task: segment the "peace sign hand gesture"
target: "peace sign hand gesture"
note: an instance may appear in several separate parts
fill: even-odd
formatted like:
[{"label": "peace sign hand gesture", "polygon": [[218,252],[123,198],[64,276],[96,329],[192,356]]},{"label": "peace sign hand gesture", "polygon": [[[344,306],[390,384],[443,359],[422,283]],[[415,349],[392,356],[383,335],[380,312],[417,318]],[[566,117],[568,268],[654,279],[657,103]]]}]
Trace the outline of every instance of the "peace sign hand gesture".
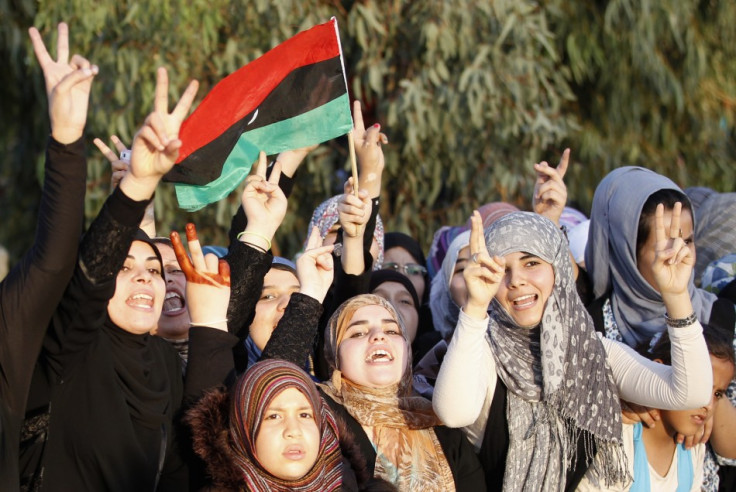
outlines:
[{"label": "peace sign hand gesture", "polygon": [[281,173],[281,166],[279,162],[274,163],[270,176],[266,180],[266,172],[267,166],[265,152],[260,152],[258,161],[254,172],[246,178],[246,185],[241,198],[241,202],[248,221],[243,239],[248,238],[247,242],[255,245],[267,251],[270,247],[270,242],[285,216],[288,204],[287,199],[278,184]]},{"label": "peace sign hand gesture", "polygon": [[191,259],[186,253],[178,232],[172,230],[170,237],[179,264],[187,279],[186,295],[188,308],[192,325],[206,326],[227,331],[227,311],[230,295],[230,268],[227,262],[210,253],[205,256],[198,240],[195,224],[189,223],[186,227],[186,233]]},{"label": "peace sign hand gesture", "polygon": [[135,200],[149,199],[159,181],[173,166],[178,157],[179,149],[182,144],[178,137],[181,125],[188,113],[198,89],[198,82],[193,80],[189,84],[172,112],[168,113],[168,91],[169,83],[166,68],[160,67],[157,71],[157,79],[154,102],[154,109],[145,120],[144,124],[135,136],[132,147],[131,163],[129,172],[123,179],[120,185],[125,194]]},{"label": "peace sign hand gesture", "polygon": [[535,212],[551,220],[559,227],[559,221],[567,201],[567,189],[563,179],[566,173],[568,167],[570,152],[569,148],[563,152],[559,163],[556,168],[552,167],[545,161],[533,165],[537,174],[537,178],[534,189],[533,206]]},{"label": "peace sign hand gesture", "polygon": [[314,226],[310,233],[304,253],[296,260],[297,275],[300,285],[300,293],[307,295],[321,302],[323,302],[329,289],[332,284],[334,275],[334,260],[331,254],[334,248],[334,244],[322,246],[322,239],[318,228]]},{"label": "peace sign hand gesture", "polygon": [[471,256],[463,272],[464,278],[468,292],[468,299],[462,310],[468,315],[480,319],[485,319],[489,304],[498,291],[500,284],[504,277],[506,261],[504,257],[496,256],[491,258],[486,245],[481,216],[476,209],[471,217],[471,230],[469,247]]},{"label": "peace sign hand gesture", "polygon": [[48,52],[39,31],[34,27],[29,28],[29,33],[35,54],[43,71],[49,107],[49,114],[53,138],[60,143],[69,144],[79,139],[82,135],[86,121],[92,80],[99,70],[97,66],[92,64],[80,55],[76,54],[69,61],[69,50],[68,27],[64,22],[58,24],[57,45],[57,60],[52,59]]}]

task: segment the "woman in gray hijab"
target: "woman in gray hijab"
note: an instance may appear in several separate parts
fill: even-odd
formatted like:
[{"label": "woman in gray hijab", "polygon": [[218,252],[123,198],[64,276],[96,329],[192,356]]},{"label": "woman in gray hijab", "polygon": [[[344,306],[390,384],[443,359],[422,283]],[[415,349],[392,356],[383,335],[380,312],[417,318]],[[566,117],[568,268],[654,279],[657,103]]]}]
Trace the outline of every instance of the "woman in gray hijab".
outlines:
[{"label": "woman in gray hijab", "polygon": [[[653,239],[654,210],[659,202],[665,205],[664,221],[667,228],[676,201],[682,203],[682,213],[679,233],[694,255],[694,218],[690,201],[678,186],[668,178],[642,167],[623,167],[614,170],[603,179],[596,189],[593,202],[588,242],[585,255],[585,264],[593,286],[595,301],[588,307],[597,329],[610,338],[621,341],[633,347],[651,342],[652,338],[666,329],[664,320],[665,306],[660,293],[651,279],[651,259],[645,253],[652,251],[647,246]],[[699,322],[712,324],[711,312],[716,296],[695,287],[692,277],[686,287]]]},{"label": "woman in gray hijab", "polygon": [[661,205],[657,213],[657,241],[652,246],[654,279],[666,305],[668,330],[677,347],[672,350],[672,367],[650,362],[625,345],[597,335],[576,291],[567,243],[563,235],[551,221],[533,213],[519,212],[507,215],[487,229],[483,238],[480,216],[474,213],[470,242],[470,258],[463,274],[469,292],[438,377],[432,406],[439,417],[448,427],[462,427],[479,452],[489,490],[558,490],[573,489],[596,453],[601,456],[597,470],[608,484],[628,480],[622,446],[621,410],[618,397],[646,405],[682,409],[699,407],[709,401],[712,374],[700,323],[695,319],[687,288],[695,258],[679,236],[680,205],[676,206],[670,229],[665,230]]}]

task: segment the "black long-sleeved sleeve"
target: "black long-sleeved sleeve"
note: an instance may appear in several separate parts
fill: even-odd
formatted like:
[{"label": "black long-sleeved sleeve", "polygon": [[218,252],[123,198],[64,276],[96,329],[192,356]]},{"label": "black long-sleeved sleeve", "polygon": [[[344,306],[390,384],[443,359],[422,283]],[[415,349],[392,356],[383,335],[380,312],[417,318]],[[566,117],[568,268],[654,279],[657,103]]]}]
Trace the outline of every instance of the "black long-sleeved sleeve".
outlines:
[{"label": "black long-sleeved sleeve", "polygon": [[317,330],[319,319],[322,312],[322,306],[315,298],[299,293],[293,293],[283,315],[262,353],[261,360],[270,359],[284,359],[301,367],[311,352]]},{"label": "black long-sleeved sleeve", "polygon": [[45,330],[71,276],[77,261],[77,249],[82,231],[86,177],[86,163],[83,137],[67,146],[49,137],[47,148],[43,191],[38,213],[36,233],[32,247],[14,267],[0,284],[0,436],[0,490],[18,490],[18,441],[34,364],[40,350]]}]

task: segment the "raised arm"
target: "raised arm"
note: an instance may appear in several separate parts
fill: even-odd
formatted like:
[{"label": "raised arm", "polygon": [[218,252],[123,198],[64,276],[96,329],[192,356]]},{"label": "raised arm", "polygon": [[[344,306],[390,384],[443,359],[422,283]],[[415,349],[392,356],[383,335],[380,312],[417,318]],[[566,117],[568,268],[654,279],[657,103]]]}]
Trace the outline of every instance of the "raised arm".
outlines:
[{"label": "raised arm", "polygon": [[496,382],[496,372],[495,365],[486,336],[489,321],[487,313],[488,307],[496,293],[504,274],[505,259],[497,256],[493,258],[489,255],[483,235],[482,220],[478,212],[474,211],[471,221],[470,251],[471,259],[463,272],[468,291],[468,298],[459,315],[458,324],[449,345],[436,382],[433,399],[434,410],[443,422],[450,427],[467,427],[485,416],[481,415],[484,402],[488,397],[492,398]]},{"label": "raised arm", "polygon": [[655,252],[653,262],[654,277],[666,307],[668,331],[672,343],[671,354],[671,367],[649,361],[622,344],[610,341],[603,341],[610,365],[622,399],[650,407],[675,410],[696,408],[709,403],[712,384],[712,371],[708,351],[702,335],[702,327],[695,316],[687,288],[694,263],[692,251],[684,242],[680,228],[681,204],[677,203],[674,208],[669,229],[665,231],[663,205],[658,205],[655,216]]}]

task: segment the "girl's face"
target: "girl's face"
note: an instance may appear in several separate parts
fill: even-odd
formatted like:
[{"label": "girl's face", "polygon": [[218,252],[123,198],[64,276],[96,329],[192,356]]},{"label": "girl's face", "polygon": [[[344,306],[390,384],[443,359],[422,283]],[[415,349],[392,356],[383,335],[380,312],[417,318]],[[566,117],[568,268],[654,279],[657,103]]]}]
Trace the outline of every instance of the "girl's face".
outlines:
[{"label": "girl's face", "polygon": [[297,277],[289,271],[271,268],[264,278],[261,295],[255,307],[255,315],[249,330],[252,339],[260,350],[264,349],[278,323],[283,315],[293,293],[298,292],[300,287]]},{"label": "girl's face", "polygon": [[554,271],[551,265],[538,257],[524,252],[516,252],[505,255],[506,263],[505,273],[495,297],[517,325],[531,328],[537,326],[541,321],[546,303],[552,292],[554,285]]},{"label": "girl's face", "polygon": [[407,364],[407,343],[400,330],[399,324],[390,312],[380,305],[370,305],[357,308],[350,321],[337,351],[338,368],[342,371],[343,377],[356,384],[373,388],[384,388],[400,382]]},{"label": "girl's face", "polygon": [[416,290],[417,296],[420,300],[422,299],[426,288],[424,274],[420,272],[409,274],[403,269],[408,265],[414,265],[418,267],[423,266],[418,264],[417,260],[405,249],[401,247],[394,247],[385,251],[383,261],[384,265],[390,263],[394,263],[401,267],[398,271],[406,276],[411,282]]},{"label": "girl's face", "polygon": [[[646,241],[637,253],[637,269],[645,280],[658,292],[658,288],[654,276],[652,266],[654,261],[655,255],[656,232],[654,226],[654,220],[652,217],[649,233]],[[694,259],[695,257],[695,251],[693,229],[693,221],[691,212],[683,207],[681,212],[680,221],[682,232],[682,236],[686,244],[690,249]],[[673,209],[665,209],[664,214],[664,226],[668,236],[673,213]]]},{"label": "girl's face", "polygon": [[419,317],[418,308],[414,303],[412,296],[405,286],[398,282],[384,282],[376,287],[372,293],[381,297],[389,301],[400,314],[403,320],[409,342],[413,342],[417,334]]},{"label": "girl's face", "polygon": [[713,390],[711,400],[706,406],[697,409],[677,411],[661,410],[660,416],[669,436],[678,433],[688,436],[696,434],[703,426],[706,419],[713,414],[715,406],[724,396],[726,389],[730,383],[734,375],[734,366],[730,361],[712,356],[710,356],[713,372]]},{"label": "girl's face", "polygon": [[166,244],[155,243],[163,260],[166,282],[166,293],[161,314],[155,334],[167,338],[186,338],[188,334],[190,318],[186,304],[186,278],[176,258],[173,248]]},{"label": "girl's face", "polygon": [[469,245],[459,251],[452,277],[451,278],[449,288],[451,297],[457,306],[461,307],[466,304],[468,296],[467,289],[463,274],[465,267],[470,257]]},{"label": "girl's face", "polygon": [[117,275],[115,292],[108,304],[108,314],[112,322],[123,330],[136,334],[148,333],[155,328],[158,322],[161,312],[166,290],[165,283],[161,274],[161,263],[150,245],[141,241],[134,241],[131,246],[122,268]]},{"label": "girl's face", "polygon": [[315,418],[313,409],[307,397],[296,388],[292,387],[284,390],[271,401],[263,415],[255,442],[255,454],[262,467],[272,475],[283,480],[296,480],[301,478],[312,469],[319,455],[320,433]]}]

